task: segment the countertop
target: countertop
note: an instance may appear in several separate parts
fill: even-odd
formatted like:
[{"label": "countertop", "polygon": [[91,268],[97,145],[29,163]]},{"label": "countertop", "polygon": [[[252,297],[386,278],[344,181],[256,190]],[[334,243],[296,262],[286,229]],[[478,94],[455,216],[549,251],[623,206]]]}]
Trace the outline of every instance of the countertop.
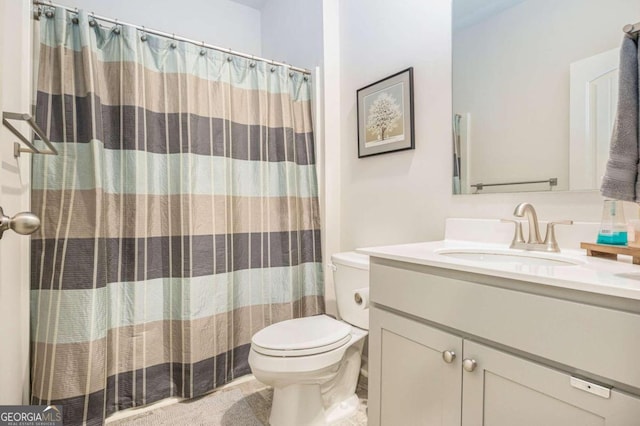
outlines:
[{"label": "countertop", "polygon": [[[483,243],[455,240],[436,241],[366,248],[362,248],[355,251],[374,257],[416,264],[518,280],[549,286],[629,299],[640,300],[640,265],[633,265],[629,256],[619,256],[619,261],[598,258],[587,256],[585,250],[563,250],[559,254],[509,249],[508,244]],[[509,252],[534,257],[546,257],[578,263],[574,265],[551,266],[547,265],[531,265],[516,263],[482,261],[462,259],[443,255],[438,251],[457,250],[465,251],[474,249],[499,253]]]}]

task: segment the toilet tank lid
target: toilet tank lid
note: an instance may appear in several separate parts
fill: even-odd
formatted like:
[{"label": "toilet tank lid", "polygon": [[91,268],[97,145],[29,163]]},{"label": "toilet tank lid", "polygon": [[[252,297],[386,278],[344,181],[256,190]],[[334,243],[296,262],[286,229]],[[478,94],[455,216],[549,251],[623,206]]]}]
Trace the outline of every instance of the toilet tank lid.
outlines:
[{"label": "toilet tank lid", "polygon": [[351,251],[349,252],[345,252],[333,254],[331,258],[333,264],[354,267],[360,269],[369,269],[369,257],[370,256]]}]

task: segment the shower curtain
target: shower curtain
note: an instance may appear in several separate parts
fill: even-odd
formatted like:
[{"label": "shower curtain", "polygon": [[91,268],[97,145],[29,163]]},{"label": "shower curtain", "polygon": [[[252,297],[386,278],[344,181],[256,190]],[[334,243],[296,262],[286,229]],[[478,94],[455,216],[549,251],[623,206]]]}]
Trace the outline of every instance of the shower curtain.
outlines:
[{"label": "shower curtain", "polygon": [[36,25],[39,36],[36,105],[36,119],[59,150],[59,156],[33,155],[32,208],[42,219],[42,227],[32,240],[31,340],[32,344],[32,404],[62,404],[65,425],[102,424],[108,414],[173,396],[196,397],[250,371],[247,360],[252,334],[273,322],[324,312],[317,186],[310,105],[311,81],[299,72],[148,34],[127,26],[104,27],[82,11],[77,14],[51,7]]}]

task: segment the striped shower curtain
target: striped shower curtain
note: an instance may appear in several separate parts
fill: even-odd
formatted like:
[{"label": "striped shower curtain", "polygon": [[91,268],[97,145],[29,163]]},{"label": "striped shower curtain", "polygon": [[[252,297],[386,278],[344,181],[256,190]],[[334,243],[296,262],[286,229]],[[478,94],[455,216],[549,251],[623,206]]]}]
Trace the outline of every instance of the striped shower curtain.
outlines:
[{"label": "striped shower curtain", "polygon": [[103,27],[87,15],[49,7],[36,26],[39,33],[36,118],[61,154],[57,156],[33,155],[32,208],[42,219],[42,227],[32,240],[31,342],[32,346],[32,404],[63,404],[65,425],[101,424],[110,413],[173,396],[195,397],[250,371],[247,360],[252,334],[273,322],[324,312],[317,188],[310,106],[311,84],[305,74],[152,35],[124,26]]}]

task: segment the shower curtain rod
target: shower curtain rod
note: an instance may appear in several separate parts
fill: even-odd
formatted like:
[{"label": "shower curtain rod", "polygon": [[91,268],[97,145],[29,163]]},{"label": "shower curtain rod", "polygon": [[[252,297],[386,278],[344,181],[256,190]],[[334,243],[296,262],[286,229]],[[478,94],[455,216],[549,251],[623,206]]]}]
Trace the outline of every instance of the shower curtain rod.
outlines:
[{"label": "shower curtain rod", "polygon": [[[199,46],[231,54],[256,61],[265,62],[274,65],[287,67],[292,70],[300,72],[307,75],[311,75],[311,71],[284,63],[259,57],[241,52],[234,51],[229,48],[223,48],[218,46],[207,44],[202,41],[194,40],[157,30],[147,28],[143,26],[127,23],[117,19],[104,17],[91,12],[90,16],[98,20],[118,25],[124,25],[132,27],[145,32],[146,33],[168,38],[193,44]],[[48,1],[40,1],[36,0],[32,3],[36,6],[47,6],[61,8],[73,13],[78,13],[78,9],[62,5]]]},{"label": "shower curtain rod", "polygon": [[640,22],[639,22],[635,24],[633,24],[625,25],[623,29],[624,32],[628,34],[632,35],[640,33]]}]

